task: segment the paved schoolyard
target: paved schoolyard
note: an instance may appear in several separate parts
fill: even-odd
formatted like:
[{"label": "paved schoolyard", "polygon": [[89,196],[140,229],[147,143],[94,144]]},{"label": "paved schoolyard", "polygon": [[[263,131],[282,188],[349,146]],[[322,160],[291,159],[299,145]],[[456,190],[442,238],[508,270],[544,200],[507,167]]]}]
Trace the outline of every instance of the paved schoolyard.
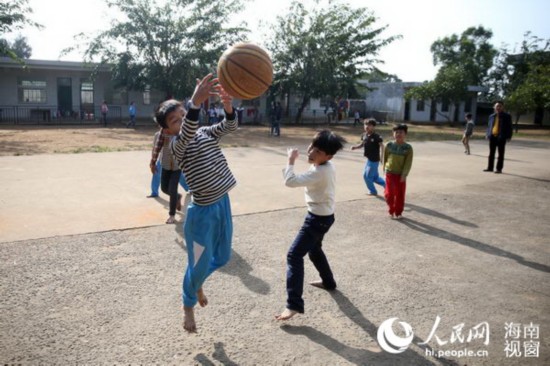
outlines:
[{"label": "paved schoolyard", "polygon": [[[428,365],[432,364],[541,365],[550,363],[549,281],[550,263],[549,237],[550,143],[514,141],[508,146],[504,175],[483,173],[488,148],[481,142],[474,142],[471,156],[464,156],[459,142],[414,143],[415,159],[408,185],[406,219],[400,222],[387,219],[383,200],[366,196],[361,174],[363,159],[360,152],[343,152],[335,158],[338,181],[336,222],[324,242],[340,288],[333,294],[305,287],[306,313],[282,326],[272,318],[284,305],[285,253],[304,217],[303,190],[283,187],[280,172],[286,161],[285,151],[277,148],[229,148],[224,150],[240,185],[230,193],[234,216],[234,251],[231,263],[209,279],[205,286],[211,305],[197,311],[198,335],[187,335],[182,331],[180,311],[181,279],[186,260],[180,225],[165,225],[167,199],[145,199],[151,174],[147,170],[148,152],[0,157],[0,253],[1,267],[0,363],[45,364],[86,363],[240,365]],[[376,329],[386,320],[395,317],[411,326],[415,336],[405,352],[394,355],[379,348]],[[507,338],[504,325],[511,322],[539,330],[538,338],[523,330],[518,339]],[[490,327],[487,346],[478,338],[479,325]],[[420,342],[448,354],[442,358],[430,356]],[[488,356],[458,357],[463,350],[488,352]],[[537,344],[539,357],[527,357],[524,351]],[[306,264],[306,280],[316,279],[312,265]],[[505,352],[506,341],[518,350]],[[441,322],[429,337],[438,316]],[[297,169],[307,168],[302,159]],[[397,322],[392,329],[399,334]]]}]

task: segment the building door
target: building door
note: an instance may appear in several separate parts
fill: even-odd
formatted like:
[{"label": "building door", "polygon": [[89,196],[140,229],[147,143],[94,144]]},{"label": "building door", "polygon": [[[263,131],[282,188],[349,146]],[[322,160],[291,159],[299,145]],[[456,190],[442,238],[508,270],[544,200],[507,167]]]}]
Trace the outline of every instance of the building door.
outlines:
[{"label": "building door", "polygon": [[437,106],[437,102],[435,99],[431,99],[430,110],[430,121],[435,121],[436,119]]},{"label": "building door", "polygon": [[405,105],[404,119],[405,121],[409,121],[410,119],[410,109],[411,105],[410,100],[406,100]]},{"label": "building door", "polygon": [[71,78],[63,78],[61,77],[57,79],[57,97],[58,109],[62,117],[67,117],[71,116],[73,112],[72,97],[72,91]]}]

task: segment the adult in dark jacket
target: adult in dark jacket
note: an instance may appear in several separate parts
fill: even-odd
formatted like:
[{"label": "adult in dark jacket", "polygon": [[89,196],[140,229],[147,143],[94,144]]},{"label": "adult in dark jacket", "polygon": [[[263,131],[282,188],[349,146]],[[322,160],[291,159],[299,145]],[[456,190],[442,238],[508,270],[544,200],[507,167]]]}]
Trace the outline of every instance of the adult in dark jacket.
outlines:
[{"label": "adult in dark jacket", "polygon": [[487,132],[486,133],[486,137],[489,141],[489,147],[490,149],[487,168],[483,171],[488,172],[492,172],[494,169],[495,152],[498,148],[498,158],[495,173],[502,173],[505,151],[505,144],[512,139],[512,120],[510,114],[504,112],[504,103],[500,101],[495,103],[494,108],[495,113],[489,116]]}]

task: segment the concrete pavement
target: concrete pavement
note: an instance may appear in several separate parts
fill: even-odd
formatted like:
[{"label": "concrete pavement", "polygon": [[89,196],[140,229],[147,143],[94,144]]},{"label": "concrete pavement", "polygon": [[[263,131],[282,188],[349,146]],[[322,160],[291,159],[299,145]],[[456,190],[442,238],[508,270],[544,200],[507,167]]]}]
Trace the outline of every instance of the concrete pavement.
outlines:
[{"label": "concrete pavement", "polygon": [[[144,151],[132,152],[66,154],[0,157],[0,177],[2,188],[0,192],[0,242],[21,240],[159,225],[163,225],[167,215],[167,196],[163,194],[157,199],[148,199],[151,174],[148,169],[149,152]],[[408,194],[436,191],[450,193],[458,187],[472,183],[490,183],[515,176],[537,179],[550,176],[549,151],[546,144],[513,142],[507,146],[507,158],[503,177],[480,172],[486,165],[487,147],[482,142],[474,141],[471,156],[464,156],[459,141],[414,143],[414,163],[408,187]],[[289,189],[282,185],[281,171],[286,162],[286,150],[267,146],[263,148],[228,148],[223,150],[239,184],[230,194],[234,216],[303,206],[303,190]],[[364,199],[366,191],[361,177],[364,161],[361,152],[342,151],[333,159],[337,169],[337,202]],[[297,171],[308,169],[301,148],[302,155],[297,164]],[[183,217],[178,213],[180,222]]]},{"label": "concrete pavement", "polygon": [[[285,261],[287,249],[304,219],[303,190],[282,187],[280,171],[286,160],[284,151],[277,149],[225,149],[240,186],[231,193],[234,215],[233,259],[204,283],[209,299],[209,307],[197,309],[198,334],[188,335],[181,328],[181,280],[187,258],[180,225],[165,225],[166,203],[145,198],[149,181],[146,152],[18,157],[0,158],[0,279],[0,364],[161,364],[184,365],[484,365],[548,365],[550,361],[550,252],[548,244],[550,215],[548,194],[550,190],[549,144],[517,141],[508,146],[504,175],[484,173],[487,145],[474,142],[471,156],[464,156],[458,142],[415,143],[415,160],[409,182],[404,221],[388,220],[383,199],[366,196],[361,176],[363,161],[360,153],[343,152],[336,157],[338,185],[336,222],[322,242],[338,282],[338,290],[329,293],[307,285],[304,290],[306,313],[284,324],[272,320],[285,304]],[[393,317],[410,325],[412,337],[399,355],[385,352],[377,342],[380,326]],[[504,326],[513,323],[521,328],[520,338],[511,339]],[[314,267],[306,260],[305,281],[318,279]],[[525,354],[528,344],[537,344],[537,356]],[[536,338],[523,330],[528,326],[538,329]],[[397,322],[392,327],[399,337],[405,337]],[[518,348],[511,353],[512,341]],[[302,160],[298,169],[307,167]]]}]

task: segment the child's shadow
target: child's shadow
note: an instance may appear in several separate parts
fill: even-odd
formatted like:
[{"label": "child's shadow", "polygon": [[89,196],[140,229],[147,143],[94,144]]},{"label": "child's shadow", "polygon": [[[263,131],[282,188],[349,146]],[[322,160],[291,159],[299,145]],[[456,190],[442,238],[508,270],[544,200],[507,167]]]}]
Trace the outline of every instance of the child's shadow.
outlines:
[{"label": "child's shadow", "polygon": [[[222,364],[226,366],[238,366],[238,364],[230,360],[225,351],[223,347],[223,343],[219,342],[214,344],[215,349],[211,356]],[[200,364],[206,366],[212,366],[216,364],[210,360],[205,354],[200,353],[193,358]]]}]

